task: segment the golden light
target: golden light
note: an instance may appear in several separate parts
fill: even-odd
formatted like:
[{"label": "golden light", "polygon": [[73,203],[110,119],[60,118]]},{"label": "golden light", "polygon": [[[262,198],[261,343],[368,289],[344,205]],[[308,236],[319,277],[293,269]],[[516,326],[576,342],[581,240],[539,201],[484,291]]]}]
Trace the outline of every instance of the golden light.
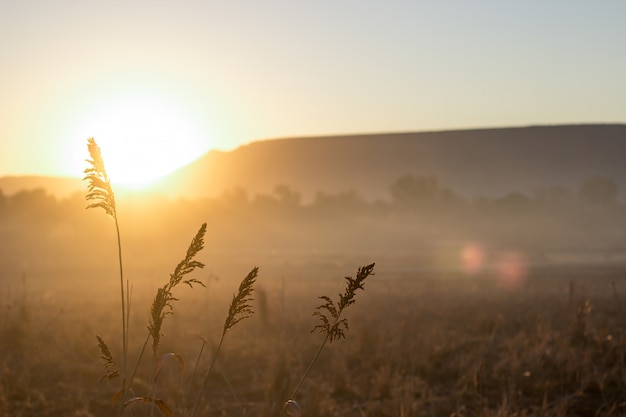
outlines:
[{"label": "golden light", "polygon": [[81,118],[77,131],[82,133],[84,142],[89,137],[93,137],[100,146],[107,170],[112,182],[133,188],[141,188],[202,156],[209,148],[209,138],[182,106],[159,97],[148,96],[119,95],[101,102]]}]

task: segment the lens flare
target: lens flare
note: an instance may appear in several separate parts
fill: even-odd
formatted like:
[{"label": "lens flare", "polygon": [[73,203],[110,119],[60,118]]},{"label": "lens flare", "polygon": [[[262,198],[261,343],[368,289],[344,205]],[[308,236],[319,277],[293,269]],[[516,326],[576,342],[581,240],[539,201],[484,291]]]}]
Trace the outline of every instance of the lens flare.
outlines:
[{"label": "lens flare", "polygon": [[525,254],[515,251],[507,251],[500,254],[496,263],[495,270],[497,283],[504,289],[513,290],[520,288],[526,280],[528,273],[528,264]]},{"label": "lens flare", "polygon": [[462,266],[465,273],[469,275],[475,275],[481,272],[485,268],[486,262],[486,252],[482,245],[476,243],[472,243],[464,246],[461,252],[461,256]]}]

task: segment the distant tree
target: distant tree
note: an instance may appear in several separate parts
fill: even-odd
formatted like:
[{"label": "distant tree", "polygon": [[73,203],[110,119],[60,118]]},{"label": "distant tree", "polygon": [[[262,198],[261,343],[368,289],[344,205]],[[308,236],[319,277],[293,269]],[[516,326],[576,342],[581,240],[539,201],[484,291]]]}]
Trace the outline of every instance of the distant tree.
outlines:
[{"label": "distant tree", "polygon": [[440,186],[437,179],[431,176],[420,176],[406,175],[399,178],[390,186],[390,190],[393,203],[401,207],[412,208],[418,208],[435,207],[439,208],[455,206],[462,200],[450,190]]},{"label": "distant tree", "polygon": [[412,175],[406,175],[399,178],[392,184],[390,189],[393,202],[399,205],[406,206],[414,206],[437,198],[439,191],[439,187],[436,178],[432,177],[416,177]]},{"label": "distant tree", "polygon": [[578,189],[578,194],[581,201],[594,206],[603,207],[608,207],[616,204],[619,190],[617,184],[612,179],[602,176],[595,176],[586,179],[581,183]]},{"label": "distant tree", "polygon": [[301,202],[301,194],[293,190],[287,185],[282,184],[278,185],[274,188],[274,193],[277,197],[280,204],[291,206],[299,206]]},{"label": "distant tree", "polygon": [[301,195],[297,192],[293,190],[287,185],[281,185],[276,186],[271,194],[256,194],[252,202],[254,210],[260,210],[267,214],[274,214],[283,215],[290,211],[292,213],[301,207]]}]

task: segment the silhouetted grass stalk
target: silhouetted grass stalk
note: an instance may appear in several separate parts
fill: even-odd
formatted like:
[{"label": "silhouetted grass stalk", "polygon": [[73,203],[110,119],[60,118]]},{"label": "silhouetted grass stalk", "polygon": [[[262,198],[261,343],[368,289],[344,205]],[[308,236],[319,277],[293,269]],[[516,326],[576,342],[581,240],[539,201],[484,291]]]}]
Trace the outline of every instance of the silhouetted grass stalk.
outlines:
[{"label": "silhouetted grass stalk", "polygon": [[[127,378],[128,346],[128,325],[130,317],[130,285],[127,280],[125,290],[124,281],[120,231],[116,208],[116,201],[99,147],[93,138],[88,138],[88,149],[91,159],[87,160],[89,167],[84,171],[85,175],[84,180],[89,181],[86,199],[93,202],[86,208],[101,208],[114,219],[117,241],[120,281],[122,328],[122,387],[115,397],[118,402],[117,416],[121,416],[125,407],[132,402],[152,402],[151,416],[154,414],[154,406],[158,405],[160,410],[169,414],[170,410],[164,402],[155,398],[156,381],[163,359],[157,361],[157,352],[160,341],[162,324],[166,316],[173,313],[173,302],[178,300],[173,295],[173,289],[181,283],[189,285],[192,289],[194,284],[205,285],[200,281],[194,278],[184,278],[197,268],[203,268],[204,264],[194,259],[204,247],[204,238],[207,227],[206,223],[202,224],[192,241],[183,260],[179,262],[166,284],[158,289],[151,307],[151,314],[146,338],[135,363],[130,378]],[[126,397],[133,382],[140,363],[151,338],[155,367],[150,396],[134,397],[126,402]],[[103,339],[97,335],[98,344],[105,369],[104,378],[111,379],[120,375],[116,369],[112,354]],[[182,358],[171,352],[163,357],[177,357],[183,366]]]},{"label": "silhouetted grass stalk", "polygon": [[[181,283],[185,284],[192,288],[194,284],[205,286],[202,282],[194,278],[184,279],[186,275],[192,272],[197,268],[202,268],[206,265],[194,259],[196,256],[204,247],[204,237],[206,233],[207,224],[203,223],[188,247],[185,257],[179,262],[167,283],[162,287],[158,289],[152,304],[150,321],[148,326],[148,330],[153,342],[152,347],[155,366],[157,363],[157,355],[163,321],[167,315],[173,314],[173,302],[179,300],[173,296],[173,289]],[[154,393],[159,367],[155,367],[155,376],[153,380],[151,392],[152,404],[151,417],[154,412],[155,400]]]},{"label": "silhouetted grass stalk", "polygon": [[163,321],[167,315],[173,314],[173,307],[172,302],[179,300],[173,296],[172,290],[178,285],[182,283],[188,285],[193,289],[193,284],[198,284],[204,286],[202,282],[194,278],[184,279],[186,275],[192,272],[197,268],[203,268],[204,264],[195,260],[195,256],[204,248],[204,237],[206,233],[206,222],[200,228],[196,234],[187,250],[185,258],[177,265],[169,280],[164,286],[159,288],[151,307],[151,315],[148,327],[148,332],[140,350],[128,382],[127,387],[131,387],[144,354],[151,339],[152,341],[153,358],[155,365],[154,376],[152,384],[150,396],[144,397],[136,397],[125,403],[125,392],[120,401],[122,409],[130,403],[135,401],[150,402],[152,406],[151,414],[153,414],[155,404],[163,411],[167,406],[164,402],[160,402],[154,396],[156,380],[160,367],[157,361],[157,355]]},{"label": "silhouetted grass stalk", "polygon": [[87,209],[100,207],[109,215],[113,218],[116,232],[118,254],[120,283],[121,307],[122,329],[122,398],[118,412],[118,416],[121,416],[123,399],[126,391],[128,334],[127,323],[126,298],[124,286],[124,281],[121,238],[118,218],[116,210],[116,201],[99,147],[93,138],[88,138],[88,149],[91,159],[86,160],[90,166],[84,170],[85,177],[83,179],[89,182],[86,198],[89,201],[96,201],[87,206]]},{"label": "silhouetted grass stalk", "polygon": [[198,406],[206,388],[210,374],[214,366],[228,330],[243,319],[250,317],[253,313],[253,309],[249,303],[253,301],[252,294],[254,290],[253,286],[256,280],[258,273],[258,267],[254,267],[242,281],[239,287],[238,293],[234,295],[230,306],[228,315],[225,321],[219,343],[215,351],[212,356],[209,366],[205,374],[201,388],[196,398],[192,412],[191,417],[195,417]]},{"label": "silhouetted grass stalk", "polygon": [[[340,338],[345,338],[345,331],[349,328],[348,323],[346,318],[340,318],[346,308],[355,302],[355,294],[358,289],[364,290],[364,280],[369,276],[374,274],[374,270],[375,262],[366,266],[360,267],[358,269],[356,278],[346,277],[347,285],[344,294],[339,294],[339,300],[336,305],[327,295],[318,297],[326,302],[317,307],[313,313],[313,316],[317,316],[321,322],[313,328],[311,332],[318,330],[325,335],[325,336],[316,353],[303,374],[291,395],[290,400],[294,399],[311,370],[318,359],[326,344]],[[280,413],[280,417],[284,414],[290,402],[286,402]]]}]

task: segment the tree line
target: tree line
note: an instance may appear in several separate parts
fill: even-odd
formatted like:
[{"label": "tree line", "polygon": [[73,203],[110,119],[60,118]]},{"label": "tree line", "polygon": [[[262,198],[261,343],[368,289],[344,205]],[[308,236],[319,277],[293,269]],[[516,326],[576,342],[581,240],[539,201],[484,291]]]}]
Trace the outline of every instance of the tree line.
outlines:
[{"label": "tree line", "polygon": [[[271,192],[251,194],[243,187],[237,187],[224,191],[218,198],[203,198],[195,201],[195,204],[209,206],[213,205],[252,206],[256,209],[299,209],[349,211],[359,209],[372,208],[379,213],[383,208],[392,211],[396,210],[465,209],[472,207],[511,210],[553,208],[572,209],[576,206],[599,209],[614,209],[620,207],[618,184],[613,180],[603,176],[590,177],[584,180],[574,189],[563,186],[550,186],[528,193],[513,191],[497,196],[481,196],[467,197],[439,183],[435,176],[419,176],[408,174],[399,178],[390,185],[388,199],[368,199],[356,190],[350,190],[334,193],[318,191],[309,202],[304,202],[302,195],[287,184],[278,184]],[[38,216],[53,219],[63,215],[69,207],[77,206],[84,202],[83,193],[77,193],[69,197],[58,199],[41,188],[30,190],[24,190],[8,196],[0,189],[0,212],[4,221],[13,216],[21,217]],[[138,193],[134,198],[145,198],[151,202],[156,201],[168,204],[175,204],[181,200],[160,198],[155,195],[145,195]]]},{"label": "tree line", "polygon": [[[286,257],[348,253],[377,255],[406,253],[410,256],[425,252],[427,247],[453,246],[462,242],[479,241],[493,246],[538,252],[571,251],[626,252],[626,205],[619,200],[619,188],[613,179],[602,177],[587,178],[575,187],[551,186],[530,193],[512,192],[497,196],[467,197],[441,184],[435,177],[404,175],[389,185],[389,199],[369,199],[354,190],[332,193],[320,191],[307,202],[300,193],[287,185],[278,185],[270,192],[253,194],[242,188],[232,188],[216,198],[188,199],[170,199],[156,195],[136,195],[118,199],[118,211],[125,233],[123,239],[135,259],[147,258],[146,263],[165,262],[168,249],[185,246],[188,235],[201,223],[208,222],[207,243],[208,253],[221,253],[224,258],[250,256],[252,262],[266,261],[268,254],[282,254]],[[69,269],[99,261],[96,257],[110,246],[110,225],[107,220],[88,212],[83,192],[59,200],[41,188],[7,195],[0,192],[0,274],[7,269],[18,271],[38,265],[43,269],[51,265]],[[81,258],[76,260],[75,253],[81,253]]]}]

